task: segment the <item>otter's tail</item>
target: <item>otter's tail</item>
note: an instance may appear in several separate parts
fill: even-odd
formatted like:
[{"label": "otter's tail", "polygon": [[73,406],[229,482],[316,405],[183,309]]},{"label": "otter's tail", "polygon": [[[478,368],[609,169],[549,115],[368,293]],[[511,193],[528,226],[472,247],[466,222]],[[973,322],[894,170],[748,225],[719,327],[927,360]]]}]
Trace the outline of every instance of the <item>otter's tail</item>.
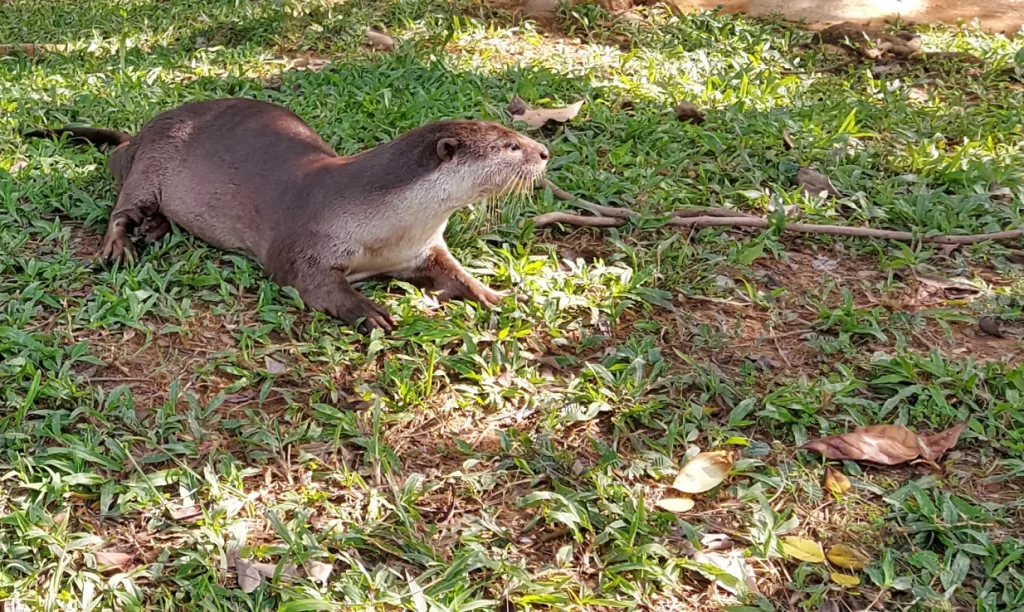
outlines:
[{"label": "otter's tail", "polygon": [[57,138],[67,133],[72,141],[83,141],[97,146],[102,145],[109,145],[118,146],[130,141],[131,135],[125,132],[108,129],[77,127],[64,127],[66,128],[36,130],[23,134],[23,138]]}]

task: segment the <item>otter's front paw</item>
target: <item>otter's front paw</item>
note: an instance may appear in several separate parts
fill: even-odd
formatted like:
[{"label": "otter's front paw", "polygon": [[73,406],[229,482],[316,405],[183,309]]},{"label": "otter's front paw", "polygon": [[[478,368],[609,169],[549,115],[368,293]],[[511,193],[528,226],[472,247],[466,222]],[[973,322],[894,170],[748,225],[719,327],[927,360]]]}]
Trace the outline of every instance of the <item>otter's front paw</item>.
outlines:
[{"label": "otter's front paw", "polygon": [[129,236],[122,226],[114,226],[109,229],[104,238],[101,254],[101,258],[105,261],[112,262],[120,262],[127,258],[134,260],[136,255]]},{"label": "otter's front paw", "polygon": [[511,293],[508,291],[496,291],[480,284],[480,286],[471,288],[471,299],[478,302],[482,305],[491,307],[497,305],[506,297]]},{"label": "otter's front paw", "polygon": [[353,325],[362,318],[361,329],[367,333],[375,329],[380,329],[386,332],[393,330],[394,324],[385,307],[363,296],[359,296],[338,308],[336,314],[337,318],[348,324]]}]

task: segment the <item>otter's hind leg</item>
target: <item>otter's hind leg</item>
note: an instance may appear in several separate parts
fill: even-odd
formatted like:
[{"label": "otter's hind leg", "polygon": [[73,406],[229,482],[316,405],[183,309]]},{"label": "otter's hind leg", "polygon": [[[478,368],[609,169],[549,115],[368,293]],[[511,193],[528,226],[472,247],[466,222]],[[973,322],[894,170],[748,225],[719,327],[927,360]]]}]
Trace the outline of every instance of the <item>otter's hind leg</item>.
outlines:
[{"label": "otter's hind leg", "polygon": [[430,248],[423,260],[416,268],[396,276],[414,282],[427,285],[432,289],[439,291],[441,299],[466,299],[475,301],[487,306],[497,305],[506,294],[491,289],[468,273],[454,257],[444,244]]},{"label": "otter's hind leg", "polygon": [[122,261],[126,254],[134,260],[135,252],[131,242],[131,236],[134,229],[146,223],[147,233],[156,233],[162,236],[159,232],[162,228],[160,222],[154,218],[164,216],[160,213],[156,190],[146,184],[133,181],[129,178],[118,197],[117,202],[111,215],[103,242],[101,257],[108,261]]},{"label": "otter's hind leg", "polygon": [[144,236],[147,243],[151,244],[157,242],[170,232],[171,228],[170,222],[163,214],[156,212],[146,219],[141,225],[140,230]]}]

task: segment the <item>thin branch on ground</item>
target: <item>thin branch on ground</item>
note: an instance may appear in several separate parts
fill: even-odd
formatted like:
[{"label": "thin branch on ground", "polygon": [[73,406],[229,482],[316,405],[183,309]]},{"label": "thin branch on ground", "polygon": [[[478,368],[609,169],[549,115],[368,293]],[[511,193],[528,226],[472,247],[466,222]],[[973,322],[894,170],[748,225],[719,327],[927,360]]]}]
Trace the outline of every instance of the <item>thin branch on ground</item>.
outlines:
[{"label": "thin branch on ground", "polygon": [[[557,199],[573,203],[580,207],[601,217],[619,219],[624,221],[616,225],[622,225],[626,219],[642,217],[640,213],[626,208],[606,206],[593,203],[575,196],[546,179],[541,179],[537,184],[537,188],[548,188]],[[703,217],[741,218],[759,218],[754,215],[733,209],[709,207],[690,207],[676,210],[669,214],[674,218],[679,219]],[[537,218],[547,217],[547,224],[561,221],[556,217],[566,214],[571,216],[575,213],[550,213]],[[616,224],[605,222],[596,222],[593,226],[611,226]]]},{"label": "thin branch on ground", "polygon": [[[847,226],[798,223],[786,223],[781,229],[789,232],[889,239],[896,241],[954,245],[973,244],[981,242],[1017,239],[1024,237],[1024,229],[971,235],[920,235],[909,232]],[[538,184],[550,189],[558,199],[575,203],[599,216],[589,217],[566,211],[542,214],[533,218],[535,229],[556,223],[587,227],[616,227],[624,225],[628,220],[640,218],[640,213],[627,209],[597,205],[577,198],[545,179]],[[771,224],[770,220],[723,208],[691,208],[675,212],[666,224],[672,226],[696,229],[710,227],[741,227],[767,229]]]}]

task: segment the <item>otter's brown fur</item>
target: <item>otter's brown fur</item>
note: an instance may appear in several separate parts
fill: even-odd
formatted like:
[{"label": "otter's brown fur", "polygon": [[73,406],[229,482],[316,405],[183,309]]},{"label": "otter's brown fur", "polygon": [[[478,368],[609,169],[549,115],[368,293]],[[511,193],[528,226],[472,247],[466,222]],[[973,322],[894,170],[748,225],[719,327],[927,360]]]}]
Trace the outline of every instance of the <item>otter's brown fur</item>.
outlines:
[{"label": "otter's brown fur", "polygon": [[379,275],[405,279],[441,292],[446,297],[473,299],[486,304],[496,304],[502,296],[468,274],[450,253],[442,236],[449,216],[457,209],[530,183],[542,174],[549,154],[543,145],[493,122],[448,120],[426,124],[379,146],[348,157],[339,156],[316,132],[291,111],[276,105],[248,99],[224,99],[186,104],[153,117],[133,138],[116,131],[75,128],[31,133],[35,136],[60,134],[117,145],[107,163],[121,189],[104,238],[103,258],[117,260],[132,252],[130,234],[139,227],[150,242],[164,237],[173,222],[217,248],[251,254],[275,282],[295,288],[308,306],[350,323],[363,319],[365,327],[390,329],[393,324],[385,309],[351,288],[350,282]]}]

